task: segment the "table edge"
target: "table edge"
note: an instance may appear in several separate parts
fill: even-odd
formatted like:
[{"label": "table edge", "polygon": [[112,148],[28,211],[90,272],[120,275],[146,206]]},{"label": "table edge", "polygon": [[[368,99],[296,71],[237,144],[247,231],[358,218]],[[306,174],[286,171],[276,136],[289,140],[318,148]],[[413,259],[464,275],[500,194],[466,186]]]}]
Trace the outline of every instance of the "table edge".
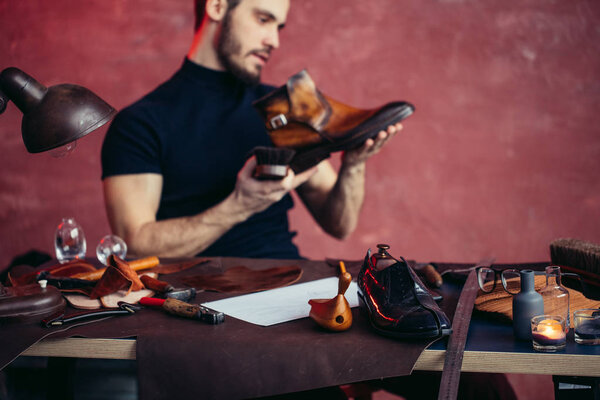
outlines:
[{"label": "table edge", "polygon": [[[463,360],[462,371],[469,372],[486,372],[555,375],[590,376],[600,377],[600,370],[597,355],[592,355],[549,353],[492,352],[486,351],[465,351]],[[45,339],[33,345],[20,355],[24,356],[90,358],[132,360],[136,360],[136,339],[65,338],[60,339]],[[441,371],[444,364],[445,350],[428,350],[423,352],[415,364],[414,370]]]}]

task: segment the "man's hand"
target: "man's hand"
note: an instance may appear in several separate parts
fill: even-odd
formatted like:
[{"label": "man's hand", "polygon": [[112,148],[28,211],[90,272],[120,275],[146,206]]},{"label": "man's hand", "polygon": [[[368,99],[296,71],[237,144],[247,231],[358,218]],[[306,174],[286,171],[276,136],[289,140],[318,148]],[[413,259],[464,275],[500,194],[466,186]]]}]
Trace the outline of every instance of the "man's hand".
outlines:
[{"label": "man's hand", "polygon": [[274,203],[278,201],[285,195],[308,180],[312,176],[317,172],[318,168],[316,167],[311,168],[297,175],[289,168],[286,177],[281,180],[257,180],[253,176],[257,164],[255,157],[251,157],[245,164],[238,174],[236,184],[232,196],[238,203],[248,211],[256,213],[264,210]]},{"label": "man's hand", "polygon": [[357,165],[364,162],[373,155],[379,152],[386,142],[387,142],[398,132],[402,129],[402,123],[396,123],[398,124],[388,126],[387,130],[382,130],[372,139],[367,139],[361,147],[344,152],[342,159],[343,163],[347,166]]}]

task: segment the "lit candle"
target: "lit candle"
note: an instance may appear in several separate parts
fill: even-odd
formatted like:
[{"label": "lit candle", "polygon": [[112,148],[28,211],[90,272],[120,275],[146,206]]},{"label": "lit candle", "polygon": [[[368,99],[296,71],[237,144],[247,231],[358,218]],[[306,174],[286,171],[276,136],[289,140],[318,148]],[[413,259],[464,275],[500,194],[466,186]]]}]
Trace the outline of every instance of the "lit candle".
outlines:
[{"label": "lit candle", "polygon": [[533,331],[532,336],[534,341],[541,345],[549,346],[553,346],[562,344],[566,342],[566,335],[560,322],[556,320],[550,319],[545,319],[540,321]]}]

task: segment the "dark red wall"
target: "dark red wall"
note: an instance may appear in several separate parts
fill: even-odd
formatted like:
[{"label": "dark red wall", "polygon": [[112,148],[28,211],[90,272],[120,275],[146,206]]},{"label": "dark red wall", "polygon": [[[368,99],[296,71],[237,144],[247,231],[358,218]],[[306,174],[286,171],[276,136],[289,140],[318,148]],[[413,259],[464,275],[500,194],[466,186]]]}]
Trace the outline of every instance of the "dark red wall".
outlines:
[{"label": "dark red wall", "polygon": [[[355,106],[373,107],[392,100],[409,100],[418,110],[405,124],[405,131],[368,164],[367,195],[359,229],[344,242],[326,238],[299,203],[290,216],[303,254],[310,258],[336,257],[359,258],[378,242],[389,242],[396,254],[420,260],[474,261],[492,254],[502,261],[547,260],[547,244],[556,237],[573,236],[600,243],[600,147],[598,115],[600,108],[600,2],[593,0],[550,1],[546,0],[444,0],[294,0],[281,47],[265,72],[265,80],[276,85],[306,66],[320,89],[330,96]],[[69,82],[89,87],[118,109],[130,103],[168,77],[180,65],[192,36],[192,0],[159,1],[91,0],[82,1],[0,0],[0,68],[16,65],[47,85]],[[88,237],[88,254],[92,254],[98,240],[109,231],[102,199],[99,153],[106,127],[81,141],[75,154],[58,160],[46,155],[28,155],[21,141],[19,113],[13,104],[0,118],[0,265],[5,265],[15,255],[32,248],[50,251],[54,229],[63,216],[72,216],[81,222]]]}]

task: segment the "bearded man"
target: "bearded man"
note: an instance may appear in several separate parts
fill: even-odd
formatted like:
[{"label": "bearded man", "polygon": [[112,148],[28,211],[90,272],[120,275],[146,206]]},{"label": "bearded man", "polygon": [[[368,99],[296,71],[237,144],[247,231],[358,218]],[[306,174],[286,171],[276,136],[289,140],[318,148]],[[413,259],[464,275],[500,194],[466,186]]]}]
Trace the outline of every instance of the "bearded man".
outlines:
[{"label": "bearded man", "polygon": [[227,256],[292,259],[300,256],[288,226],[287,211],[294,206],[289,192],[295,190],[316,220],[326,232],[338,238],[347,237],[356,226],[364,195],[365,162],[402,127],[393,124],[357,149],[346,152],[338,172],[326,161],[297,175],[291,170],[282,181],[262,181],[252,178],[257,161],[247,156],[255,146],[272,146],[260,116],[252,107],[252,102],[270,92],[274,87],[259,84],[262,70],[273,51],[279,47],[279,32],[284,26],[290,5],[289,0],[196,0],[196,32],[191,47],[180,69],[167,81],[140,100],[120,112],[109,129],[102,150],[103,181],[106,207],[112,230],[126,240],[131,256]]}]

